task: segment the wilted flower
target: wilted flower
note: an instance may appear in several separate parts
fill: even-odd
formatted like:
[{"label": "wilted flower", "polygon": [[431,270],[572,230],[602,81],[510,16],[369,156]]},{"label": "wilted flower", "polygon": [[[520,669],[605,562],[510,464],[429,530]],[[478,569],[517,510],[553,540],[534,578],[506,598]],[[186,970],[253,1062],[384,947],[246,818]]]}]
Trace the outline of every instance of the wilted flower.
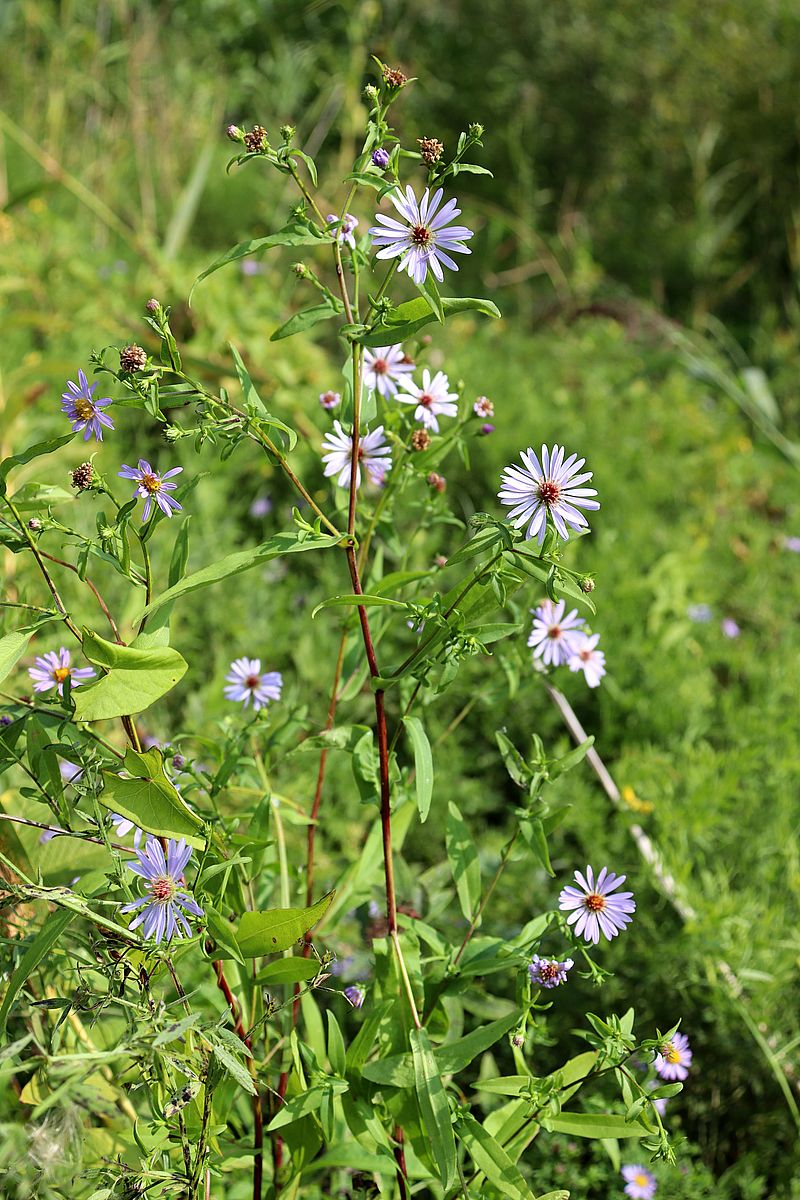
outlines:
[{"label": "wilted flower", "polygon": [[440,158],[444,150],[443,144],[435,138],[430,138],[425,137],[417,139],[420,150],[422,161],[429,166],[434,165]]},{"label": "wilted flower", "polygon": [[244,135],[243,139],[246,150],[250,153],[257,153],[265,151],[268,145],[266,131],[261,125],[255,124],[252,129]]},{"label": "wilted flower", "polygon": [[71,485],[79,491],[85,491],[91,487],[93,480],[93,464],[90,462],[84,462],[71,472]]},{"label": "wilted flower", "polygon": [[96,673],[92,667],[80,668],[72,667],[70,652],[62,646],[59,651],[50,651],[36,658],[34,667],[28,669],[28,673],[34,685],[34,692],[41,693],[56,687],[59,695],[63,695],[64,682],[69,678],[71,687],[74,688],[95,677]]},{"label": "wilted flower", "polygon": [[446,480],[444,476],[435,472],[431,472],[427,477],[427,484],[439,493],[444,493],[446,489]]},{"label": "wilted flower", "polygon": [[625,1194],[633,1200],[652,1200],[657,1190],[657,1183],[654,1175],[643,1166],[638,1164],[622,1166],[622,1175],[626,1182],[624,1189]]},{"label": "wilted flower", "polygon": [[366,995],[366,990],[362,984],[353,984],[344,988],[343,993],[346,998],[354,1008],[361,1008],[364,1002]]},{"label": "wilted flower", "polygon": [[143,348],[135,344],[123,348],[120,352],[120,368],[123,373],[131,373],[142,370],[146,366],[147,360],[147,353]]},{"label": "wilted flower", "polygon": [[682,1081],[686,1079],[692,1062],[693,1056],[687,1035],[677,1032],[666,1042],[662,1045],[654,1060],[654,1066],[657,1073],[661,1078],[670,1081]]},{"label": "wilted flower", "polygon": [[571,958],[561,961],[554,959],[542,959],[538,955],[534,955],[528,968],[530,979],[534,984],[546,989],[552,989],[567,981],[567,974],[574,964]]},{"label": "wilted flower", "polygon": [[261,672],[261,660],[242,657],[232,662],[228,674],[224,677],[229,681],[229,685],[223,689],[226,698],[235,702],[243,702],[245,709],[252,699],[254,711],[258,711],[269,703],[280,699],[283,681],[280,672]]},{"label": "wilted flower", "polygon": [[631,914],[636,907],[632,892],[611,894],[624,883],[626,876],[618,876],[603,867],[595,881],[592,867],[587,865],[586,876],[575,870],[574,877],[580,888],[569,886],[563,888],[559,896],[559,908],[571,914],[567,919],[577,935],[596,945],[599,941],[601,931],[609,941],[631,922]]},{"label": "wilted flower", "polygon": [[43,527],[42,521],[38,518],[31,518],[27,523],[27,528],[32,532],[37,533],[41,531]]},{"label": "wilted flower", "polygon": [[550,666],[559,666],[568,663],[575,650],[579,637],[583,635],[584,622],[575,608],[565,615],[565,602],[562,598],[556,603],[548,599],[532,611],[534,618],[533,626],[527,644],[534,649],[534,658],[541,658],[544,664]]},{"label": "wilted flower", "polygon": [[737,622],[733,618],[727,617],[721,621],[721,629],[724,636],[730,639],[735,639],[740,636],[741,630]]},{"label": "wilted flower", "polygon": [[[377,486],[383,483],[385,474],[391,469],[391,452],[384,438],[384,428],[382,424],[360,438],[358,450],[356,472],[356,488],[361,484],[361,463],[363,463],[371,482]],[[337,475],[337,483],[340,487],[349,488],[351,479],[351,465],[353,445],[352,435],[345,433],[339,421],[335,419],[333,431],[328,433],[323,440],[323,449],[327,451],[322,457],[325,467],[324,473],[326,477]]]},{"label": "wilted flower", "polygon": [[193,936],[185,914],[202,917],[203,911],[187,891],[180,887],[184,872],[193,851],[184,840],[169,839],[166,858],[158,839],[147,836],[145,850],[136,850],[137,862],[127,864],[130,870],[146,880],[149,893],[141,899],[122,905],[120,911],[126,913],[143,909],[130,924],[131,931],[143,924],[143,936],[154,938],[158,944],[165,938]]},{"label": "wilted flower", "polygon": [[694,623],[707,623],[711,621],[713,614],[712,608],[706,603],[690,604],[686,610],[687,615]]},{"label": "wilted flower", "polygon": [[414,430],[411,437],[411,446],[413,450],[419,452],[428,449],[431,444],[431,437],[425,428]]},{"label": "wilted flower", "polygon": [[512,508],[507,517],[517,529],[527,525],[526,540],[537,536],[540,545],[545,539],[548,515],[561,538],[566,541],[569,537],[568,526],[577,531],[589,528],[586,519],[579,509],[598,509],[601,505],[591,497],[597,496],[596,490],[579,486],[592,479],[592,472],[579,473],[585,462],[574,454],[565,460],[563,447],[554,445],[551,452],[544,444],[541,450],[541,464],[531,447],[520,455],[524,469],[511,465],[504,470],[498,495],[502,503]]},{"label": "wilted flower", "polygon": [[390,154],[383,148],[376,148],[371,155],[372,164],[381,169],[385,169],[388,165],[390,160]]},{"label": "wilted flower", "polygon": [[185,756],[180,753],[174,753],[172,760],[173,769],[179,772],[185,768],[186,762]]},{"label": "wilted flower", "polygon": [[398,69],[392,68],[388,66],[383,66],[383,77],[386,83],[392,88],[401,88],[408,82],[407,77],[403,72]]},{"label": "wilted flower", "polygon": [[414,363],[406,357],[400,344],[389,346],[377,347],[373,349],[365,348],[364,353],[363,378],[365,386],[371,390],[377,390],[384,398],[397,393],[399,383],[403,382],[403,376],[414,371]]},{"label": "wilted flower", "polygon": [[414,415],[415,419],[434,432],[439,433],[438,416],[457,416],[457,394],[449,392],[449,380],[447,375],[439,370],[434,377],[426,367],[423,371],[421,388],[410,378],[401,379],[401,386],[406,393],[398,391],[396,400],[408,404],[416,404]]},{"label": "wilted flower", "polygon": [[174,498],[166,493],[175,489],[177,484],[165,481],[182,472],[182,467],[173,468],[162,475],[156,472],[146,460],[139,460],[138,467],[134,468],[124,464],[118,475],[136,482],[138,486],[134,494],[145,499],[142,521],[146,522],[150,515],[153,500],[167,517],[171,517],[174,511],[178,511],[183,508]]},{"label": "wilted flower", "polygon": [[443,195],[442,189],[438,189],[431,198],[427,188],[421,200],[417,200],[412,188],[408,185],[404,197],[390,193],[389,199],[407,224],[382,214],[376,214],[377,226],[369,229],[375,245],[380,247],[376,256],[379,260],[400,257],[399,270],[405,270],[416,284],[424,283],[429,268],[439,281],[443,280],[442,264],[457,271],[457,265],[450,255],[454,253],[472,253],[463,243],[473,237],[473,232],[464,226],[448,224],[461,213],[454,198],[438,211]]},{"label": "wilted flower", "polygon": [[61,410],[73,423],[72,427],[74,432],[84,431],[84,441],[93,436],[99,441],[103,440],[102,428],[114,429],[112,419],[101,410],[112,404],[111,398],[95,399],[93,395],[99,384],[95,382],[90,385],[83,370],[79,369],[78,373],[79,385],[71,381],[67,382],[68,391],[62,394]]},{"label": "wilted flower", "polygon": [[133,821],[118,813],[112,813],[110,819],[118,837],[124,837],[133,830],[133,843],[136,850],[140,845],[143,831],[135,825]]},{"label": "wilted flower", "polygon": [[479,396],[473,404],[473,411],[478,417],[485,418],[489,418],[494,416],[494,405],[491,400],[484,396]]},{"label": "wilted flower", "polygon": [[328,411],[336,409],[341,404],[341,397],[340,393],[329,390],[319,395],[319,401],[322,408]]},{"label": "wilted flower", "polygon": [[590,688],[596,688],[606,673],[604,652],[596,648],[599,640],[600,634],[582,634],[574,643],[572,653],[568,660],[569,671],[576,672],[582,670],[585,676],[586,682]]},{"label": "wilted flower", "polygon": [[342,219],[339,225],[339,218],[334,214],[329,214],[327,218],[329,224],[338,224],[338,228],[336,232],[336,237],[341,245],[347,245],[354,250],[356,245],[353,231],[359,226],[359,222],[352,214],[347,213]]}]

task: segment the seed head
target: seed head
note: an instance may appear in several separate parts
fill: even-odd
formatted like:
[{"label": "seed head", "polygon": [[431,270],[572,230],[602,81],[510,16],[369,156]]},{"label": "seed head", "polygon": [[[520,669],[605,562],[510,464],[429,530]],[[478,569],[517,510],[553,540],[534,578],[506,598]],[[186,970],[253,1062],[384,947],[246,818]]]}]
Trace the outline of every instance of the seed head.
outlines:
[{"label": "seed head", "polygon": [[416,430],[412,433],[411,444],[414,451],[424,451],[431,445],[431,437],[425,428]]},{"label": "seed head", "polygon": [[147,360],[147,353],[143,348],[135,344],[123,348],[120,352],[120,370],[127,374],[142,370],[146,366]]},{"label": "seed head", "polygon": [[440,493],[444,493],[446,489],[446,481],[444,477],[438,473],[432,472],[427,477],[427,482],[430,487]]},{"label": "seed head", "polygon": [[384,66],[383,71],[383,79],[390,88],[399,89],[403,87],[408,81],[407,77],[401,70]]},{"label": "seed head", "polygon": [[524,1047],[524,1038],[519,1034],[515,1034],[512,1039],[513,1045],[518,1049]]},{"label": "seed head", "polygon": [[383,147],[375,149],[372,153],[371,158],[372,164],[381,169],[385,169],[388,165],[390,160],[390,155]]},{"label": "seed head", "polygon": [[423,161],[426,165],[430,166],[436,163],[440,158],[444,150],[444,145],[435,138],[426,138],[417,139]]},{"label": "seed head", "polygon": [[244,134],[243,140],[246,150],[250,153],[260,153],[266,151],[268,144],[266,130],[261,126],[257,124],[248,133]]},{"label": "seed head", "polygon": [[93,464],[88,461],[81,464],[71,472],[71,480],[72,486],[81,492],[89,489],[93,482]]}]

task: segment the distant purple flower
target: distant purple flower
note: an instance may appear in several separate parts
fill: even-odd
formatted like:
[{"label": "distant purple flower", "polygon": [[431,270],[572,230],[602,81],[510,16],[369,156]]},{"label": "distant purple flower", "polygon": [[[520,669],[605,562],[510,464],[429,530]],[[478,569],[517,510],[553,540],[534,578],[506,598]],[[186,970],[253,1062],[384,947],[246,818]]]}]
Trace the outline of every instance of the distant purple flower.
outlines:
[{"label": "distant purple flower", "polygon": [[589,635],[584,634],[575,640],[572,651],[567,664],[572,672],[583,671],[587,684],[591,689],[599,686],[601,680],[606,673],[604,652],[597,649],[600,634]]},{"label": "distant purple flower", "polygon": [[439,432],[439,416],[456,417],[458,412],[457,404],[458,394],[449,392],[449,380],[447,375],[439,371],[432,377],[427,367],[422,373],[422,386],[417,385],[411,378],[404,378],[401,382],[402,391],[398,391],[396,399],[403,403],[416,405],[414,418],[435,433]]},{"label": "distant purple flower", "polygon": [[568,923],[574,926],[574,933],[597,946],[601,931],[608,940],[612,939],[631,922],[631,914],[636,907],[632,892],[612,893],[624,883],[626,876],[618,876],[603,867],[595,881],[592,867],[587,865],[586,876],[576,870],[574,877],[580,888],[569,886],[563,888],[559,896],[559,908],[563,911],[569,911]]},{"label": "distant purple flower", "polygon": [[[384,438],[384,428],[381,424],[374,430],[362,436],[359,442],[358,461],[356,468],[356,487],[360,486],[362,462],[372,483],[379,487],[384,481],[384,476],[391,468],[391,452]],[[324,473],[326,477],[337,475],[337,483],[340,487],[349,488],[351,477],[351,463],[353,443],[352,435],[345,433],[339,421],[335,419],[333,432],[328,433],[322,443],[323,449],[327,451],[322,457],[325,467]]]},{"label": "distant purple flower", "polygon": [[[660,1117],[663,1118],[665,1114],[668,1103],[668,1097],[659,1097],[655,1099],[651,1098],[651,1103]],[[653,1081],[647,1085],[649,1091],[655,1090],[659,1085],[657,1081]]]},{"label": "distant purple flower", "polygon": [[687,615],[694,623],[707,623],[711,621],[713,614],[712,608],[707,603],[700,603],[687,606],[686,611]]},{"label": "distant purple flower", "polygon": [[249,516],[256,518],[260,518],[269,514],[273,508],[273,502],[270,496],[266,495],[262,495],[255,498],[251,504],[249,510]]},{"label": "distant purple flower", "polygon": [[[347,245],[355,250],[356,243],[352,232],[359,226],[359,222],[352,214],[348,213],[342,218],[336,235],[338,240],[341,245]],[[339,223],[339,218],[333,214],[329,214],[327,218],[329,224],[335,224]]]},{"label": "distant purple flower", "polygon": [[7,727],[13,723],[13,718],[8,714],[2,714],[0,717],[0,727]]},{"label": "distant purple flower", "polygon": [[729,617],[725,617],[721,623],[721,629],[724,636],[730,639],[735,639],[740,636],[741,630],[736,621]]},{"label": "distant purple flower", "polygon": [[79,782],[83,775],[83,771],[81,767],[73,763],[63,759],[59,759],[58,764],[61,780],[64,785],[73,784]]},{"label": "distant purple flower", "polygon": [[490,423],[484,423],[481,427],[480,432],[481,436],[488,436],[495,432],[496,427]]},{"label": "distant purple flower", "polygon": [[66,648],[61,647],[59,651],[48,651],[42,656],[36,657],[34,667],[28,669],[28,673],[34,685],[34,692],[41,693],[56,687],[59,695],[63,695],[64,682],[69,678],[72,689],[78,687],[87,680],[95,677],[96,673],[92,667],[76,668],[71,666],[71,654]]},{"label": "distant purple flower", "polygon": [[657,1183],[654,1175],[643,1166],[638,1164],[622,1166],[622,1175],[626,1182],[624,1189],[625,1194],[633,1200],[652,1200],[657,1190]]},{"label": "distant purple flower", "polygon": [[674,1036],[662,1045],[654,1060],[654,1066],[657,1073],[661,1078],[670,1081],[682,1081],[686,1079],[692,1062],[693,1056],[687,1035],[677,1032]]},{"label": "distant purple flower", "polygon": [[795,553],[800,553],[800,537],[794,536],[788,536],[784,538],[783,543],[784,548]]},{"label": "distant purple flower", "polygon": [[145,849],[136,851],[138,862],[127,864],[130,870],[144,879],[148,887],[148,894],[141,899],[122,905],[120,911],[126,913],[142,909],[130,925],[131,931],[141,925],[144,938],[153,937],[158,944],[165,938],[193,936],[185,914],[202,917],[203,911],[187,891],[180,887],[184,872],[193,852],[184,840],[169,839],[166,858],[157,838],[147,837]]},{"label": "distant purple flower", "polygon": [[341,977],[350,973],[353,967],[355,960],[351,953],[340,958],[334,958],[330,966],[330,973],[337,977]]},{"label": "distant purple flower", "polygon": [[55,830],[45,830],[40,835],[38,840],[40,844],[46,844],[58,835]]},{"label": "distant purple flower", "polygon": [[264,268],[262,263],[255,259],[250,257],[246,257],[241,260],[241,264],[240,268],[243,275],[251,277],[262,273]]},{"label": "distant purple flower", "polygon": [[565,460],[565,448],[554,445],[551,452],[544,444],[541,449],[541,462],[531,447],[520,455],[524,469],[512,464],[503,471],[499,496],[503,504],[511,508],[508,517],[516,529],[528,525],[525,537],[529,540],[536,536],[540,545],[544,542],[549,516],[563,541],[569,538],[568,526],[577,531],[588,529],[588,522],[579,509],[599,510],[600,505],[594,498],[597,490],[580,486],[592,479],[592,472],[579,473],[586,462],[573,454]]},{"label": "distant purple flower", "polygon": [[354,1008],[361,1008],[364,1002],[366,995],[366,990],[362,984],[354,984],[344,988],[343,993],[346,998]]},{"label": "distant purple flower", "polygon": [[110,818],[111,822],[115,829],[116,833],[120,837],[124,837],[133,830],[133,842],[135,849],[139,848],[143,834],[142,830],[136,826],[132,821],[120,814],[116,813],[112,813]]},{"label": "distant purple flower", "polygon": [[138,467],[134,468],[124,464],[117,476],[135,481],[137,485],[134,495],[145,499],[142,521],[146,522],[150,515],[153,501],[167,517],[171,518],[174,511],[180,511],[183,507],[173,497],[167,494],[178,486],[175,482],[164,482],[183,471],[183,467],[176,467],[162,474],[156,473],[147,460],[139,460]]},{"label": "distant purple flower", "polygon": [[93,436],[99,441],[103,440],[102,428],[114,429],[112,419],[101,410],[114,403],[110,398],[94,399],[93,394],[98,386],[97,382],[90,385],[83,370],[79,369],[78,373],[79,385],[70,380],[67,384],[68,391],[62,394],[62,402],[61,410],[73,423],[73,432],[84,431],[84,441]]},{"label": "distant purple flower", "polygon": [[388,166],[390,159],[390,154],[382,147],[374,150],[371,155],[371,160],[373,164],[383,170]]},{"label": "distant purple flower", "polygon": [[448,224],[461,213],[454,198],[439,209],[444,191],[438,188],[431,198],[428,188],[418,202],[411,186],[407,186],[404,197],[390,192],[389,199],[406,223],[382,214],[376,214],[375,219],[378,225],[369,229],[374,245],[379,247],[376,257],[380,260],[400,257],[399,269],[406,271],[416,284],[424,283],[429,268],[440,283],[444,277],[442,265],[457,271],[458,267],[451,253],[472,253],[463,243],[473,237],[473,231],[464,226]]},{"label": "distant purple flower", "polygon": [[321,407],[327,411],[335,410],[341,404],[341,393],[329,390],[319,395],[319,400]]},{"label": "distant purple flower", "polygon": [[229,672],[225,677],[230,683],[224,690],[225,698],[235,702],[243,702],[245,709],[252,698],[254,711],[258,711],[269,703],[280,699],[283,682],[280,672],[261,672],[261,659],[250,659],[243,657],[232,662]]},{"label": "distant purple flower", "polygon": [[568,972],[574,964],[571,958],[561,961],[554,959],[544,959],[535,954],[528,968],[531,981],[536,985],[546,989],[552,989],[566,982]]},{"label": "distant purple flower", "polygon": [[179,753],[174,753],[172,760],[172,766],[175,771],[179,772],[183,771],[186,765],[186,760],[183,754]]},{"label": "distant purple flower", "polygon": [[489,418],[494,416],[494,404],[487,396],[479,396],[473,404],[473,411],[478,417],[485,418]]},{"label": "distant purple flower", "polygon": [[414,363],[407,359],[400,343],[390,346],[376,347],[372,349],[366,348],[364,352],[363,381],[368,390],[376,390],[384,398],[396,394],[403,377],[414,371]]},{"label": "distant purple flower", "polygon": [[534,618],[533,627],[527,644],[534,649],[534,658],[541,658],[545,665],[558,666],[568,663],[575,651],[580,637],[584,637],[584,622],[575,608],[565,615],[565,600],[560,600],[556,603],[548,599],[532,611]]}]

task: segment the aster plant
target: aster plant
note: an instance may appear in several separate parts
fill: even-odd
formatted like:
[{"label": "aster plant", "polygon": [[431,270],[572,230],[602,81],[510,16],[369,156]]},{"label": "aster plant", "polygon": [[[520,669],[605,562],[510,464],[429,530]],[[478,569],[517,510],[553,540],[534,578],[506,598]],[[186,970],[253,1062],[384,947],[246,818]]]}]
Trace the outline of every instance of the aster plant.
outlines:
[{"label": "aster plant", "polygon": [[[103,1138],[90,1169],[94,1194],[322,1198],[350,1188],[356,1167],[384,1197],[471,1195],[535,1197],[538,1158],[551,1134],[579,1124],[587,1136],[633,1138],[648,1155],[672,1160],[673,1147],[656,1104],[686,1079],[691,1053],[683,1034],[634,1035],[633,1016],[583,1014],[584,1052],[535,1077],[529,1047],[548,1039],[548,1011],[580,995],[580,980],[603,983],[608,941],[635,928],[636,903],[621,874],[568,867],[548,849],[565,810],[551,784],[598,759],[553,673],[591,700],[576,675],[594,689],[606,671],[592,619],[594,579],[575,568],[575,534],[591,534],[601,504],[581,450],[541,442],[555,427],[520,429],[520,461],[492,480],[481,466],[479,439],[503,421],[503,401],[462,400],[456,362],[444,361],[434,332],[453,316],[499,317],[492,301],[451,295],[460,257],[481,245],[480,220],[457,197],[462,172],[478,173],[483,130],[477,123],[452,140],[425,129],[403,146],[389,113],[411,82],[401,69],[377,62],[361,149],[340,190],[320,173],[292,127],[228,126],[235,168],[275,170],[295,195],[281,227],[223,252],[200,276],[288,249],[301,301],[272,334],[273,342],[314,329],[331,357],[317,386],[265,400],[243,354],[232,345],[229,378],[185,367],[168,306],[153,296],[144,305],[142,342],[91,356],[134,432],[133,467],[83,370],[54,413],[53,436],[24,449],[0,467],[1,539],[31,568],[24,582],[38,603],[12,601],[0,651],[5,700],[0,718],[0,767],[20,801],[7,819],[54,837],[12,860],[3,842],[3,885],[29,944],[6,937],[1,1021],[26,1059],[25,1091],[36,1104],[73,1092],[82,1115],[90,1087],[103,1105]],[[438,731],[460,677],[470,698],[446,719],[454,730],[491,687],[494,724],[475,733],[514,795],[500,856],[478,845],[476,819],[443,800]],[[210,561],[191,560],[188,531],[203,518],[195,487],[204,473],[231,471],[232,460],[268,479],[268,501],[235,476],[227,496],[259,539],[223,547],[209,529]],[[14,471],[104,430],[109,435],[76,483],[78,507],[96,520],[68,526],[54,516],[46,492],[16,491]],[[178,615],[216,589],[241,625],[234,645],[192,641]],[[531,729],[520,747],[502,723],[513,704],[526,720],[552,699],[576,745],[549,750]],[[442,866],[424,879],[403,860],[403,837],[413,826]],[[284,575],[296,588],[285,619],[297,623],[288,645],[273,621]],[[258,572],[261,603],[242,620],[237,586],[244,571]],[[460,460],[488,511],[464,503],[451,463]],[[66,842],[82,852],[52,877],[45,858]],[[503,1103],[486,1118],[479,1094],[484,1084]],[[498,914],[503,887],[514,899],[514,925]],[[158,428],[165,448],[152,462],[144,439]],[[630,1067],[635,1058],[656,1064],[644,1083]],[[45,649],[54,624],[68,646]],[[343,986],[336,958],[352,965]],[[78,772],[63,778],[58,756]]]}]

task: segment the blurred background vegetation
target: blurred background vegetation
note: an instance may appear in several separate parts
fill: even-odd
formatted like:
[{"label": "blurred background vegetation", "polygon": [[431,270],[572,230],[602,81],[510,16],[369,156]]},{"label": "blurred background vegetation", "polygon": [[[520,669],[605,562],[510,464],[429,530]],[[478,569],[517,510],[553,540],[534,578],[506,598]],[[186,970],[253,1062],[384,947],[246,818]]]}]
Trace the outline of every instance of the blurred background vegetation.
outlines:
[{"label": "blurred background vegetation", "polygon": [[[172,305],[186,360],[213,381],[230,380],[227,340],[241,346],[272,406],[306,434],[298,466],[320,489],[318,393],[336,382],[339,352],[322,338],[269,344],[269,334],[297,297],[288,256],[217,274],[185,305],[194,276],[229,245],[281,225],[292,197],[280,178],[252,169],[225,176],[227,122],[297,125],[299,143],[320,162],[322,195],[333,210],[365,116],[360,97],[372,52],[418,78],[394,110],[406,145],[426,134],[450,145],[471,120],[487,126],[485,161],[495,177],[460,176],[457,190],[466,221],[479,232],[453,291],[492,297],[505,315],[491,330],[464,319],[431,349],[466,392],[495,400],[498,432],[477,444],[471,470],[449,474],[448,506],[461,518],[492,505],[499,469],[527,443],[561,440],[587,454],[604,504],[591,536],[576,549],[581,569],[598,571],[598,620],[610,673],[596,694],[570,676],[562,684],[623,789],[622,810],[612,810],[587,768],[558,785],[569,812],[555,843],[558,882],[589,857],[629,872],[640,904],[634,929],[606,954],[616,975],[602,996],[578,982],[560,997],[534,1058],[545,1067],[585,1012],[635,1004],[642,1027],[682,1020],[695,1048],[695,1071],[669,1117],[689,1141],[681,1169],[661,1175],[663,1197],[800,1198],[798,1144],[800,855],[798,851],[798,561],[789,539],[800,537],[798,482],[800,307],[798,294],[800,5],[794,0],[665,0],[657,6],[634,0],[352,0],[173,0],[169,2],[7,0],[0,9],[4,65],[0,86],[0,451],[61,428],[58,396],[94,348],[148,338],[139,314],[151,294]],[[336,622],[297,619],[305,595],[330,594],[342,585],[334,568],[320,581],[306,562],[288,589],[272,574],[240,576],[234,589],[178,614],[174,638],[194,667],[150,732],[164,740],[201,726],[209,737],[226,714],[221,678],[233,656],[257,653],[287,677],[286,712],[321,723],[328,700],[318,664],[335,653]],[[514,798],[492,738],[501,722],[521,747],[535,731],[554,752],[568,742],[520,646],[503,671],[474,663],[442,710],[427,709],[436,735],[437,814],[453,793],[479,836],[487,871],[495,865]],[[192,566],[286,524],[291,497],[263,461],[241,455],[220,472],[211,452],[192,502]],[[588,1200],[619,1193],[618,1177],[601,1151],[566,1144],[536,1170]],[[409,835],[401,898],[435,915],[444,818],[433,815],[424,837]],[[333,879],[363,818],[346,763],[333,765],[338,823],[324,844],[325,877]],[[494,910],[496,928],[516,926],[556,895],[554,882],[520,858],[509,890],[525,907]],[[650,877],[628,832],[635,820],[655,842],[696,917],[682,922]],[[167,454],[156,433],[119,409],[119,459]],[[292,761],[281,784],[304,802],[313,765],[309,755]],[[75,865],[56,841],[44,866],[55,878]],[[336,948],[359,954],[356,925]],[[252,516],[251,502],[266,494],[272,511]],[[19,587],[13,555],[4,557],[6,578]],[[80,460],[82,447],[68,449],[62,472]],[[724,637],[722,619],[736,620],[739,637]],[[435,527],[417,553],[437,552]],[[691,620],[694,605],[709,606],[709,621]]]}]

